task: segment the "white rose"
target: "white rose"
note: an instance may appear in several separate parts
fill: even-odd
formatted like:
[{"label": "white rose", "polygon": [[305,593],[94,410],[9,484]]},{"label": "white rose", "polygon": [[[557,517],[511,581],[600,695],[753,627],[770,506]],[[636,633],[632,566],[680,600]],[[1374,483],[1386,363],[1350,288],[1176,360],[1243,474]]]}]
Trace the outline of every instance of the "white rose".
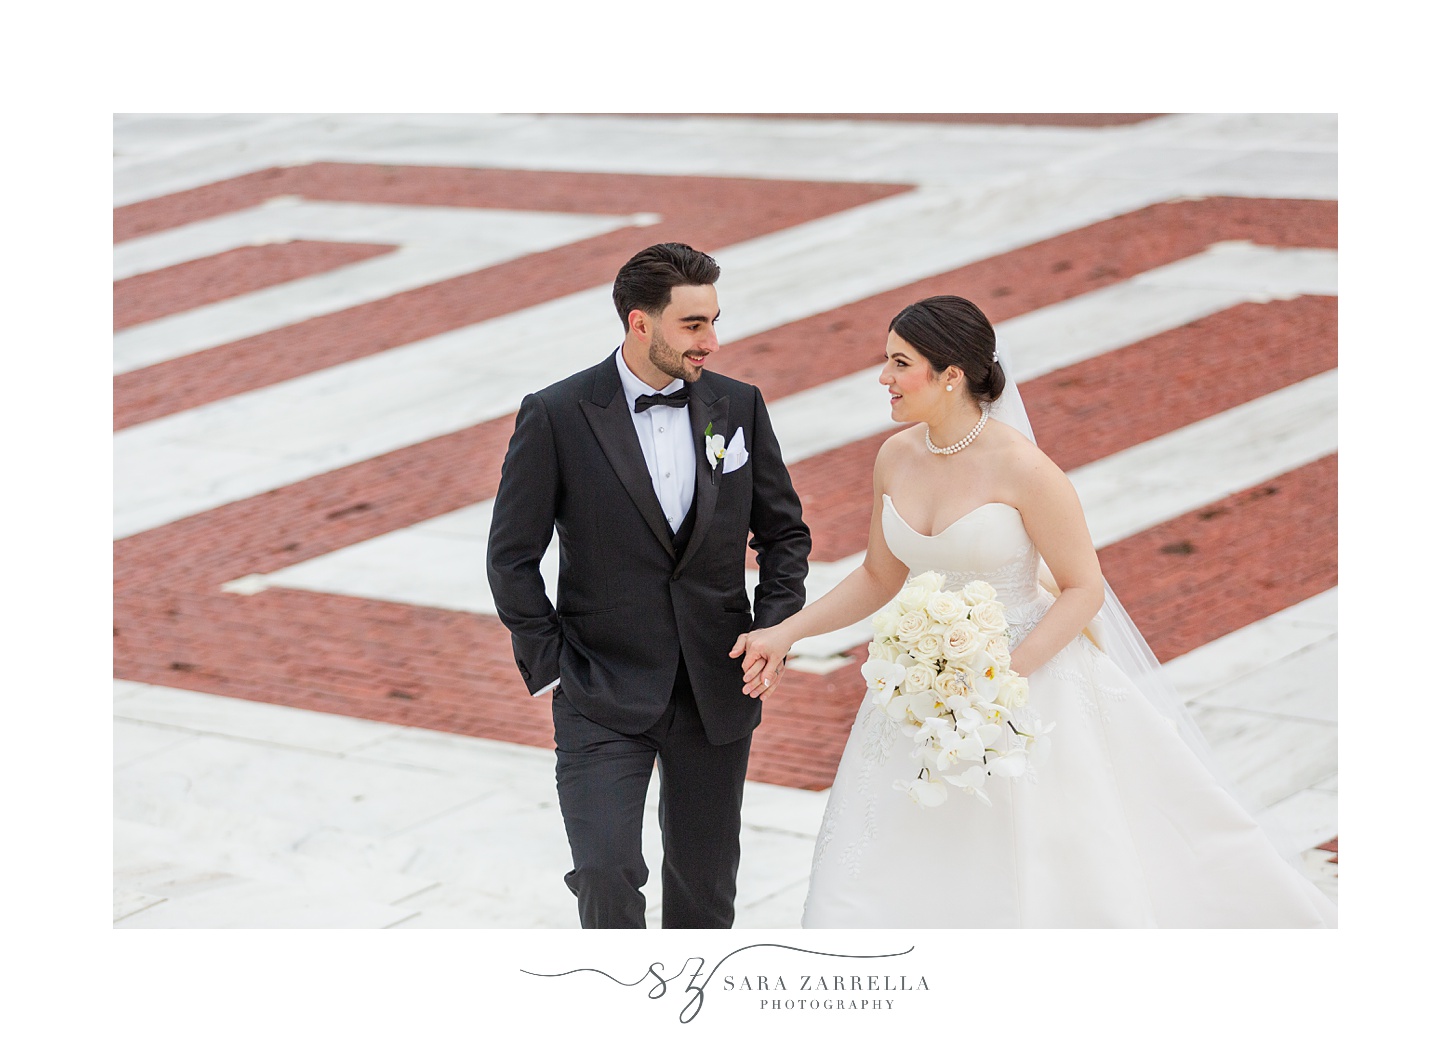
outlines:
[{"label": "white rose", "polygon": [[1006,641],[1000,637],[995,637],[987,641],[984,651],[991,659],[999,672],[1008,670],[1011,664],[1010,649]]},{"label": "white rose", "polygon": [[912,646],[927,632],[928,620],[925,614],[919,610],[911,610],[903,613],[899,618],[897,624],[896,639],[908,647]]},{"label": "white rose", "polygon": [[895,653],[885,644],[873,640],[868,646],[868,659],[875,661],[894,662],[896,657]]},{"label": "white rose", "polygon": [[1026,679],[1014,673],[1009,673],[1002,679],[997,698],[999,704],[1012,708],[1022,707],[1028,703],[1029,689]]},{"label": "white rose", "polygon": [[959,596],[945,592],[938,592],[928,598],[925,609],[930,618],[941,624],[950,625],[963,618],[967,612],[967,607]]},{"label": "white rose", "polygon": [[872,620],[873,629],[879,637],[889,638],[896,636],[898,623],[901,617],[901,611],[894,605],[888,605],[876,614]]},{"label": "white rose", "polygon": [[908,583],[896,597],[896,604],[903,614],[924,609],[931,592],[921,587],[916,587]]},{"label": "white rose", "polygon": [[931,631],[922,634],[915,643],[914,656],[924,663],[929,663],[940,657],[943,652],[943,640],[940,635]]},{"label": "white rose", "polygon": [[936,677],[933,683],[933,689],[944,703],[953,696],[967,697],[970,693],[970,688],[962,675],[955,671],[945,671]]},{"label": "white rose", "polygon": [[917,662],[907,668],[905,677],[900,685],[900,690],[905,694],[910,695],[932,690],[932,686],[937,672],[923,663]]},{"label": "white rose", "polygon": [[943,586],[943,577],[940,573],[933,571],[926,571],[912,578],[907,584],[907,588],[920,589],[929,594],[934,594],[940,592]]},{"label": "white rose", "polygon": [[984,642],[981,634],[976,627],[964,618],[950,627],[944,637],[943,654],[950,661],[970,659],[983,650]]},{"label": "white rose", "polygon": [[961,594],[963,598],[969,606],[973,606],[996,599],[996,592],[990,584],[981,580],[976,580],[963,587]]},{"label": "white rose", "polygon": [[1007,624],[1002,606],[997,601],[986,601],[978,604],[972,608],[971,615],[972,620],[978,627],[991,636],[996,636],[1006,632]]}]

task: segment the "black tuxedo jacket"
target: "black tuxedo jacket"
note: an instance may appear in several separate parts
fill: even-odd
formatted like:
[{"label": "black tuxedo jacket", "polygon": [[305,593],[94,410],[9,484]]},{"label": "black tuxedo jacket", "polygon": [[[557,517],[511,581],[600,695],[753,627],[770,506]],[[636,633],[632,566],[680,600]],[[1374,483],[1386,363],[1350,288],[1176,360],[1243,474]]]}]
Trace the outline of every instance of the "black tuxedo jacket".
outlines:
[{"label": "black tuxedo jacket", "polygon": [[[758,388],[708,371],[689,387],[688,411],[696,455],[694,523],[681,549],[654,492],[612,353],[603,362],[524,398],[502,468],[488,546],[488,576],[499,617],[510,631],[518,669],[531,692],[559,676],[561,692],[583,715],[623,734],[640,734],[664,714],[682,656],[708,739],[718,745],[741,739],[760,722],[761,702],[742,693],[741,660],[727,657],[740,632],[776,624],[803,607],[810,537]],[[704,455],[704,433],[708,424],[728,442],[741,428],[750,459],[728,475],[723,462],[713,471]],[[558,605],[550,604],[539,570],[540,559],[557,529],[560,554]],[[757,554],[760,579],[754,594],[754,623],[744,584],[747,539]]]}]

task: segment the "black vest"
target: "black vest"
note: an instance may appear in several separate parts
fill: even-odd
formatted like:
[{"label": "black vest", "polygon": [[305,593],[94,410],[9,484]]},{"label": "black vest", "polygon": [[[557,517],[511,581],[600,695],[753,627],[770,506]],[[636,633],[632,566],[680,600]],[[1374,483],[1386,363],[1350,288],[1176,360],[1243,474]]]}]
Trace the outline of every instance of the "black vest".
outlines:
[{"label": "black vest", "polygon": [[682,555],[688,543],[692,533],[697,514],[696,501],[693,497],[690,508],[683,519],[679,529],[675,533],[673,539],[673,547],[677,559]]}]

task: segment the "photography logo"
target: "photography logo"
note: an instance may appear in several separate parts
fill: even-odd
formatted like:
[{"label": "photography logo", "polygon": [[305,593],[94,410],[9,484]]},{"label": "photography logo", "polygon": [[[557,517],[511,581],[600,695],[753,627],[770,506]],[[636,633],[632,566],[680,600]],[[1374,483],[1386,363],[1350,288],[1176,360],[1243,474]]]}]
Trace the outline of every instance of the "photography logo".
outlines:
[{"label": "photography logo", "polygon": [[692,1022],[704,1006],[708,989],[714,984],[719,991],[761,993],[759,1009],[768,1011],[801,1009],[832,1010],[891,1010],[900,992],[930,990],[925,976],[899,972],[860,972],[865,967],[849,967],[856,972],[840,972],[848,967],[833,966],[828,974],[817,965],[814,972],[739,973],[743,963],[737,962],[730,973],[719,972],[730,959],[754,949],[777,949],[830,960],[884,960],[901,958],[913,952],[914,946],[899,952],[872,954],[828,953],[778,944],[763,943],[741,947],[720,958],[707,972],[704,957],[687,957],[678,973],[665,977],[666,964],[654,961],[637,980],[622,980],[600,969],[582,967],[555,973],[521,969],[527,975],[544,978],[564,977],[580,973],[596,973],[625,988],[647,987],[647,998],[660,1001],[673,993],[685,996],[678,1018],[683,1025]]}]

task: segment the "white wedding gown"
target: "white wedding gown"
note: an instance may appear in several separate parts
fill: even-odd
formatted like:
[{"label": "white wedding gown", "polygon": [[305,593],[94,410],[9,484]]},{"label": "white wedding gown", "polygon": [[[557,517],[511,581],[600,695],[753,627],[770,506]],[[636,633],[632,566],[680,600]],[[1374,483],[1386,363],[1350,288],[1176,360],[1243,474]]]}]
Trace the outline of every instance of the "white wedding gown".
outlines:
[{"label": "white wedding gown", "polygon": [[[952,787],[945,805],[920,807],[893,783],[916,776],[922,762],[909,756],[914,743],[865,698],[845,747],[818,838],[802,926],[810,928],[1115,927],[1334,927],[1336,906],[1282,857],[1248,813],[1219,785],[1177,732],[1113,662],[1081,634],[1029,678],[1031,708],[1054,724],[1049,747],[1023,779],[992,778],[985,788],[991,807]],[[986,503],[932,538],[911,529],[884,495],[882,524],[888,547],[912,572],[941,571],[953,590],[977,578],[992,583],[1007,611],[1010,643],[1019,642],[1053,602],[1038,580],[1039,556],[1015,507]]]}]

